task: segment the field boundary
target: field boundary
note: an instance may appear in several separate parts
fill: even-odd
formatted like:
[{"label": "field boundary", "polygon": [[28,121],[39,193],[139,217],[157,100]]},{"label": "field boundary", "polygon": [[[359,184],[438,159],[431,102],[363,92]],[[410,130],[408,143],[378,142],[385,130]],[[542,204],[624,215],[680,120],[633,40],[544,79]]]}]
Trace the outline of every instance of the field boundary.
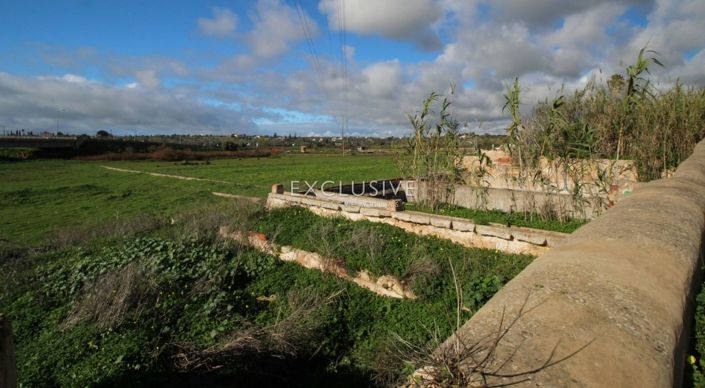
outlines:
[{"label": "field boundary", "polygon": [[[294,206],[306,208],[318,215],[329,217],[343,217],[354,221],[363,220],[388,224],[412,233],[424,236],[433,236],[451,241],[466,247],[475,248],[495,249],[509,253],[519,253],[539,256],[561,243],[568,235],[564,233],[496,224],[480,225],[468,219],[404,210],[400,208],[398,200],[385,200],[344,195],[337,195],[329,199],[324,195],[319,197],[283,192],[275,188],[268,196],[266,205],[269,209]],[[360,204],[373,199],[377,202],[370,207],[360,206]],[[385,201],[387,206],[382,206],[378,201]]]}]

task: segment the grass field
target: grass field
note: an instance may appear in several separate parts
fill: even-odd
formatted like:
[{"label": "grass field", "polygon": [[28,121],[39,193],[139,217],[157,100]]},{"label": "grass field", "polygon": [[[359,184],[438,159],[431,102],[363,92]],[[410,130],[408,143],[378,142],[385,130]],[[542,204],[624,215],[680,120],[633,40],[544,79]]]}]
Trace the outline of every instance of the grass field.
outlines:
[{"label": "grass field", "polygon": [[[535,258],[530,256],[467,248],[437,238],[416,236],[387,225],[318,217],[307,210],[295,208],[266,212],[259,206],[211,195],[215,191],[263,198],[274,183],[293,181],[356,181],[395,177],[397,173],[392,157],[378,156],[291,155],[272,158],[219,160],[195,164],[139,161],[121,162],[52,160],[0,163],[0,312],[11,318],[15,332],[19,377],[22,386],[121,386],[266,385],[299,382],[301,386],[398,386],[454,328],[456,319],[468,320],[491,296]],[[351,271],[366,269],[375,275],[393,275],[409,285],[419,298],[413,301],[384,298],[334,276],[303,268],[217,237],[221,225],[263,232],[275,241],[342,259]],[[105,167],[205,179],[198,181],[111,170]],[[419,354],[398,348],[411,343]]]},{"label": "grass field", "polygon": [[[297,155],[272,158],[215,160],[207,164],[184,164],[169,162],[92,162],[68,160],[39,160],[0,164],[0,238],[22,245],[37,245],[59,228],[74,227],[90,228],[97,225],[137,216],[151,215],[167,219],[178,212],[228,200],[212,196],[211,192],[216,191],[244,195],[264,197],[274,183],[296,180],[319,181],[329,180],[344,181],[394,177],[396,172],[392,158],[384,156],[343,156]],[[191,181],[106,170],[101,165],[141,171],[178,175],[224,181],[229,183]]]}]

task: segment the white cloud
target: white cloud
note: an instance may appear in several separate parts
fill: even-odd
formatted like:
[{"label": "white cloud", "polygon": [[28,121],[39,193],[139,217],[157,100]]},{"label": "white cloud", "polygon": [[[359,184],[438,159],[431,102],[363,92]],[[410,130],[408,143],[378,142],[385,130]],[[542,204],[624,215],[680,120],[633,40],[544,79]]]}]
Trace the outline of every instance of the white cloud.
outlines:
[{"label": "white cloud", "polygon": [[679,66],[673,68],[668,71],[667,75],[672,80],[678,79],[682,82],[689,85],[698,85],[705,86],[705,62],[705,49],[701,49],[692,59]]},{"label": "white cloud", "polygon": [[648,16],[648,25],[634,36],[623,51],[627,53],[629,62],[638,50],[646,45],[660,54],[660,58],[667,68],[680,66],[684,64],[683,52],[695,49],[702,49],[705,45],[705,2],[694,0],[677,1],[673,0],[657,0],[654,11]]},{"label": "white cloud", "polygon": [[524,24],[531,29],[548,29],[552,28],[557,20],[597,8],[603,5],[623,6],[628,5],[639,6],[649,8],[655,0],[581,0],[577,1],[551,0],[484,0],[483,3],[490,7],[490,15],[495,23],[512,23],[519,22]]},{"label": "white cloud", "polygon": [[232,36],[237,26],[237,16],[231,11],[229,9],[217,7],[213,7],[213,18],[198,18],[197,23],[200,32],[207,36],[222,38]]},{"label": "white cloud", "polygon": [[334,30],[339,30],[343,29],[365,35],[376,34],[386,38],[398,40],[408,40],[414,42],[420,47],[426,49],[437,49],[442,45],[436,33],[432,31],[431,25],[439,20],[443,14],[443,10],[438,2],[431,0],[349,0],[342,2],[335,0],[320,0],[319,9],[328,16],[329,27]]},{"label": "white cloud", "polygon": [[365,91],[371,95],[377,97],[382,97],[393,98],[398,92],[400,88],[402,79],[401,67],[398,60],[393,60],[373,64],[365,68],[362,73],[366,78]]},{"label": "white cloud", "polygon": [[279,0],[259,0],[256,7],[256,12],[251,16],[254,26],[253,30],[247,35],[247,40],[256,56],[265,58],[279,55],[288,51],[291,44],[305,39],[304,24],[313,38],[319,33],[318,27],[314,20],[303,11],[301,17],[296,9],[283,3]]},{"label": "white cloud", "polygon": [[75,83],[88,83],[89,81],[84,77],[72,74],[66,74],[60,78],[64,80],[65,81]]},{"label": "white cloud", "polygon": [[[332,42],[330,52],[325,52],[326,36],[316,40],[320,53],[318,65],[298,66],[305,50],[291,50],[305,38],[297,8],[280,0],[259,0],[249,14],[253,28],[220,43],[227,46],[244,42],[250,50],[220,56],[216,53],[205,62],[163,57],[114,57],[88,48],[51,58],[69,75],[39,79],[0,75],[0,117],[7,117],[29,128],[31,123],[49,124],[64,100],[89,123],[115,123],[129,127],[211,128],[215,131],[235,126],[253,128],[251,118],[263,123],[268,116],[281,134],[290,123],[296,132],[339,133],[339,121],[347,114],[351,133],[384,135],[408,134],[407,113],[420,109],[421,100],[431,91],[447,92],[450,82],[458,84],[452,112],[480,130],[502,130],[507,114],[502,112],[504,84],[520,76],[524,110],[529,110],[534,102],[554,95],[563,86],[568,90],[581,87],[593,76],[606,77],[632,63],[639,49],[647,44],[660,53],[666,69],[653,68],[653,80],[666,85],[678,78],[687,83],[705,86],[705,2],[698,0],[592,0],[567,2],[555,0],[436,0],[404,1],[320,0],[318,6],[333,31],[338,27],[337,5],[345,3],[346,27],[354,43],[353,33],[421,44],[424,39],[445,39],[437,55],[417,61],[408,60],[408,52],[370,53],[368,45],[348,46],[343,49],[348,66],[347,78],[342,75],[338,42]],[[334,117],[336,122],[282,123],[262,106],[302,113],[299,117]],[[85,78],[86,63],[104,70],[113,77],[96,82]],[[314,37],[320,36],[319,28],[309,15],[302,14]],[[647,16],[645,21],[633,19],[634,6]],[[176,79],[177,87],[161,85],[160,78]],[[242,107],[235,111],[218,105]],[[289,67],[286,62],[295,60],[298,65]],[[121,87],[110,87],[109,82],[120,83]],[[136,82],[123,85],[126,78]]]},{"label": "white cloud", "polygon": [[144,70],[136,72],[136,76],[139,86],[143,87],[147,89],[157,89],[161,87],[161,80],[158,78],[156,70],[149,69],[151,70]]},{"label": "white cloud", "polygon": [[616,25],[617,18],[625,12],[627,7],[612,3],[605,3],[565,17],[562,27],[538,37],[538,41],[551,52],[551,58],[548,68],[542,70],[558,75],[569,77],[579,77],[584,70],[598,66],[602,60],[599,56],[609,52],[614,48],[615,42],[614,33],[608,32],[609,28]]},{"label": "white cloud", "polygon": [[177,132],[196,131],[240,131],[256,129],[248,115],[229,109],[201,104],[189,98],[181,97],[172,92],[158,91],[148,91],[140,88],[126,87],[115,87],[92,81],[78,81],[74,76],[52,77],[23,77],[0,72],[0,117],[3,117],[3,125],[19,128],[53,129],[57,119],[61,119],[62,126],[73,132],[84,132],[91,133],[104,127],[127,130],[134,129],[148,131],[156,130]]}]

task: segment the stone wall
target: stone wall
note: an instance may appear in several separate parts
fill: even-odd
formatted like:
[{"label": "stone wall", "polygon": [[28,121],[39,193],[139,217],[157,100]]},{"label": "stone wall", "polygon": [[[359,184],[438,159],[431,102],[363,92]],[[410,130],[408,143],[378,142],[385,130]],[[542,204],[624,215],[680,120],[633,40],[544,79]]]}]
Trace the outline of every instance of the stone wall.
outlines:
[{"label": "stone wall", "polygon": [[409,286],[400,280],[390,275],[375,276],[365,270],[351,271],[343,264],[344,260],[336,258],[325,257],[315,252],[311,252],[288,246],[280,246],[268,240],[266,236],[260,233],[251,232],[246,235],[238,231],[234,232],[225,227],[221,227],[219,233],[221,237],[229,238],[276,257],[283,261],[292,262],[307,268],[333,274],[338,277],[352,282],[381,296],[402,299],[416,299],[415,295]]},{"label": "stone wall", "polygon": [[493,376],[487,376],[489,385],[522,381],[524,386],[657,387],[681,386],[695,295],[700,279],[700,262],[703,252],[703,234],[705,230],[705,141],[696,146],[692,156],[682,163],[672,177],[642,185],[608,212],[576,231],[559,246],[536,260],[504,287],[433,354],[460,353],[469,346],[494,341],[498,332],[503,333],[496,346],[475,348],[493,350],[487,365],[479,368],[468,360],[462,364],[465,371],[482,370],[493,372]]},{"label": "stone wall", "polygon": [[[564,190],[572,191],[575,186],[572,176],[578,179],[582,185],[586,185],[586,191],[598,191],[599,184],[610,184],[609,192],[632,190],[638,179],[636,163],[632,160],[592,159],[578,159],[560,160],[550,160],[545,157],[540,157],[538,167],[532,172],[540,175],[525,182],[520,183],[518,178],[520,174],[519,168],[508,153],[502,150],[482,150],[491,163],[482,166],[486,172],[483,178],[490,187],[535,191],[543,191],[548,187],[553,187],[558,191]],[[480,165],[480,158],[475,155],[465,155],[462,161],[462,167],[470,174],[478,172]]]},{"label": "stone wall", "polygon": [[[483,188],[467,185],[457,185],[452,193],[443,201],[462,207],[473,209],[494,209],[506,212],[532,212],[542,214],[550,213],[578,219],[591,219],[604,212],[612,203],[604,197],[583,196],[577,202],[571,194],[556,192],[523,190],[506,188]],[[416,185],[403,180],[402,187],[411,187],[414,189],[406,191],[405,196],[408,202],[417,202],[425,198],[426,188],[423,182]]]},{"label": "stone wall", "polygon": [[[476,225],[472,220],[418,212],[401,210],[399,200],[388,200],[340,195],[319,197],[279,192],[275,191],[269,194],[267,201],[267,208],[298,206],[307,208],[316,214],[329,217],[341,217],[356,221],[361,220],[384,223],[421,235],[428,235],[446,239],[467,247],[495,249],[507,252],[540,255],[559,244],[568,235],[563,233],[495,224],[487,225]],[[373,206],[364,206],[370,201],[374,201]]]}]

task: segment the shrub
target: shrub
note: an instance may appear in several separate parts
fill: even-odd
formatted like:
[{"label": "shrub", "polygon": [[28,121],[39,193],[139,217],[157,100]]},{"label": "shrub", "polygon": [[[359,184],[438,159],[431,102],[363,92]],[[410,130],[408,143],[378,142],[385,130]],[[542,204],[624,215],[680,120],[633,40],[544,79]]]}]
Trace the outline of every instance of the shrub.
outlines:
[{"label": "shrub", "polygon": [[[647,181],[659,178],[668,170],[672,169],[691,154],[695,144],[705,136],[705,89],[683,86],[679,81],[669,88],[654,88],[646,77],[651,65],[660,64],[651,51],[642,49],[633,65],[626,68],[626,77],[616,73],[605,84],[592,80],[584,89],[567,94],[562,90],[557,98],[539,103],[530,116],[519,120],[519,139],[509,147],[521,152],[520,164],[536,166],[540,156],[565,164],[576,158],[634,159],[637,163],[640,180]],[[510,90],[518,89],[518,83]]]}]

